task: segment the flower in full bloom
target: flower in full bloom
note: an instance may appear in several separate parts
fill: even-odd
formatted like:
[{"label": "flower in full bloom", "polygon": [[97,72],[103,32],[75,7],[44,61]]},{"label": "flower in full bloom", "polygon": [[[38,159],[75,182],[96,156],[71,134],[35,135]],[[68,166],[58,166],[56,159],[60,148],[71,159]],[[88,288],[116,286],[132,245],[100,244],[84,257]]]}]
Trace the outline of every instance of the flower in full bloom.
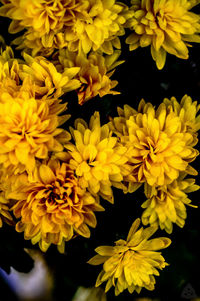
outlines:
[{"label": "flower in full bloom", "polygon": [[143,287],[149,290],[154,290],[155,280],[154,274],[158,277],[159,273],[157,269],[163,269],[167,264],[160,252],[155,252],[170,246],[171,240],[165,237],[148,239],[154,234],[158,227],[149,227],[145,229],[143,227],[139,229],[138,228],[140,224],[140,220],[139,218],[135,220],[130,229],[126,240],[121,239],[115,242],[115,246],[101,246],[95,249],[98,254],[89,260],[88,263],[94,265],[98,265],[103,263],[103,268],[98,277],[96,282],[96,286],[100,285],[105,281],[107,281],[105,291],[106,293],[113,285],[115,288],[115,295],[118,295],[127,288],[131,294],[135,290],[138,294]]},{"label": "flower in full bloom", "polygon": [[110,78],[114,72],[114,69],[120,64],[124,61],[116,61],[120,55],[121,51],[115,50],[112,55],[108,55],[104,56],[102,54],[95,52],[91,52],[88,56],[83,53],[77,55],[75,52],[71,52],[66,49],[60,49],[58,58],[59,60],[57,68],[65,70],[70,67],[74,67],[81,68],[77,75],[77,79],[80,81],[81,85],[77,91],[79,104],[83,104],[90,99],[98,95],[102,97],[107,94],[119,94],[119,92],[112,90],[118,83],[116,80],[111,80]]},{"label": "flower in full bloom", "polygon": [[112,133],[107,124],[101,126],[99,113],[96,111],[90,120],[89,125],[83,119],[77,119],[75,122],[75,129],[71,129],[72,136],[74,141],[67,144],[65,146],[69,151],[71,155],[70,166],[75,172],[76,175],[79,179],[82,187],[87,187],[91,193],[95,195],[98,193],[105,199],[113,203],[113,194],[111,186],[122,188],[122,183],[123,177],[129,173],[129,166],[126,164],[127,160],[127,148],[118,145],[116,137],[112,137]]},{"label": "flower in full bloom", "polygon": [[77,178],[67,163],[54,159],[51,159],[47,162],[44,161],[36,166],[33,172],[31,180],[27,180],[15,190],[8,193],[8,196],[16,201],[12,209],[15,217],[19,219],[16,225],[17,232],[24,232],[25,239],[30,239],[33,244],[38,243],[42,251],[46,251],[51,244],[57,245],[60,252],[64,252],[65,242],[69,240],[73,237],[78,234],[84,237],[90,237],[90,231],[88,226],[96,227],[96,218],[93,211],[102,211],[103,209],[100,205],[97,198],[95,198],[85,189],[81,188]]},{"label": "flower in full bloom", "polygon": [[108,54],[113,54],[113,46],[119,49],[121,47],[119,37],[125,33],[123,25],[126,20],[126,13],[127,7],[123,3],[112,0],[98,0],[96,1],[92,0],[86,1],[82,0],[85,6],[85,14],[83,18],[77,18],[74,22],[71,27],[67,27],[65,33],[65,37],[68,42],[68,47],[70,51],[78,51],[80,48],[84,53],[88,53],[91,50],[95,51],[100,50]]},{"label": "flower in full bloom", "polygon": [[113,46],[120,49],[120,42],[119,37],[125,33],[123,26],[129,16],[129,12],[128,8],[125,4],[111,0],[100,0],[96,1],[92,0],[60,0],[56,1],[50,0],[0,0],[4,4],[0,9],[0,15],[13,19],[8,29],[12,33],[18,32],[25,28],[28,30],[21,36],[14,41],[19,45],[19,49],[27,48],[31,48],[33,55],[46,49],[46,53],[52,54],[54,48],[59,48],[68,47],[70,51],[76,51],[80,50],[87,54],[91,49],[95,51],[99,49],[109,54],[113,53]]},{"label": "flower in full bloom", "polygon": [[167,233],[172,233],[173,227],[173,223],[175,223],[181,228],[184,226],[187,215],[185,205],[194,206],[190,204],[191,200],[188,198],[187,193],[195,191],[199,189],[200,187],[195,184],[195,179],[189,178],[185,178],[186,174],[182,173],[178,179],[174,180],[171,184],[167,185],[159,186],[150,186],[145,182],[145,189],[144,189],[146,197],[149,198],[141,205],[145,209],[142,215],[142,221],[144,225],[148,225],[147,224],[159,226],[162,230],[165,229]]},{"label": "flower in full bloom", "polygon": [[32,54],[34,55],[44,49],[48,49],[45,54],[51,54],[54,48],[62,46],[63,47],[67,45],[64,39],[64,26],[70,25],[78,14],[78,15],[82,16],[82,9],[84,12],[84,7],[82,1],[72,0],[67,1],[65,0],[57,0],[59,1],[49,0],[1,0],[3,5],[0,9],[0,15],[11,18],[12,20],[9,27],[9,33],[16,33],[21,31],[26,28],[27,30],[22,37],[17,38],[16,41],[19,45],[19,48],[32,48]]},{"label": "flower in full bloom", "polygon": [[169,53],[181,59],[188,59],[188,50],[187,46],[191,45],[187,42],[195,42],[200,43],[200,16],[190,11],[192,7],[198,4],[198,0],[190,1],[192,0],[160,0],[156,1],[152,0],[131,0],[132,6],[130,9],[133,15],[127,22],[126,26],[130,28],[133,32],[127,37],[126,42],[129,46],[130,50],[133,50],[139,47],[151,46],[151,53],[152,57],[156,63],[158,69],[162,69],[164,67],[166,59],[166,53]]},{"label": "flower in full bloom", "polygon": [[80,68],[78,67],[65,68],[62,74],[57,71],[53,63],[42,56],[38,56],[34,58],[25,53],[24,55],[25,63],[20,65],[20,79],[23,80],[28,76],[34,84],[34,88],[35,94],[37,98],[43,98],[41,97],[50,98],[53,103],[53,99],[57,99],[65,93],[75,89],[79,88],[80,84],[79,79],[74,79],[75,75],[79,72]]},{"label": "flower in full bloom", "polygon": [[[150,185],[162,185],[169,184],[179,177],[179,171],[191,170],[188,163],[194,160],[198,155],[198,151],[192,147],[197,141],[194,144],[194,136],[189,132],[181,132],[181,119],[173,110],[169,110],[163,102],[156,111],[151,103],[146,103],[142,100],[138,109],[142,112],[135,113],[135,111],[131,110],[131,114],[126,113],[127,119],[124,117],[121,111],[122,116],[114,118],[111,123],[111,128],[119,137],[123,146],[132,147],[132,151],[129,152],[129,162],[132,167],[132,177],[131,181],[136,182],[146,182]],[[128,105],[125,110],[129,110]]]},{"label": "flower in full bloom", "polygon": [[12,95],[7,92],[2,93],[0,97],[0,164],[3,164],[3,168],[13,168],[13,172],[17,173],[21,173],[25,171],[32,171],[35,166],[35,159],[47,159],[50,151],[60,152],[64,149],[62,143],[66,143],[70,138],[70,134],[61,128],[58,127],[68,119],[68,115],[57,116],[66,109],[66,104],[58,104],[56,106],[49,107],[48,103],[44,100],[38,100],[28,92],[21,90],[23,91],[18,91]]}]

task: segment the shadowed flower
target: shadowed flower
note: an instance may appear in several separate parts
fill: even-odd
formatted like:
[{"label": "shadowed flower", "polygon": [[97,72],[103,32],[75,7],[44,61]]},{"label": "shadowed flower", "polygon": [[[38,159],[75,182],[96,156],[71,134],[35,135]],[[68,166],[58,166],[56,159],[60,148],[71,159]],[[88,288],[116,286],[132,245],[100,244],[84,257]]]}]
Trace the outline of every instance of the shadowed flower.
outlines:
[{"label": "shadowed flower", "polygon": [[[122,144],[127,147],[132,147],[132,151],[129,152],[129,163],[132,167],[132,175],[131,182],[146,182],[150,185],[164,185],[169,184],[179,177],[179,171],[186,171],[189,173],[197,174],[188,164],[190,162],[194,160],[198,154],[198,151],[190,146],[195,144],[193,135],[188,132],[181,132],[181,119],[176,113],[168,109],[167,107],[163,102],[156,111],[151,103],[146,103],[142,100],[138,109],[142,113],[135,113],[132,109],[130,114],[126,113],[127,119],[124,116],[115,118],[113,120],[110,127],[119,137]],[[128,105],[125,110],[129,110]]]},{"label": "shadowed flower", "polygon": [[57,71],[53,63],[52,63],[43,57],[38,56],[38,57],[33,58],[27,54],[24,54],[24,57],[26,64],[22,64],[21,68],[20,77],[23,81],[28,75],[34,84],[35,93],[38,99],[43,97],[41,96],[57,99],[65,93],[77,89],[80,85],[79,80],[73,79],[80,69],[79,67],[66,68],[62,74]]},{"label": "shadowed flower", "polygon": [[4,192],[1,191],[0,194],[0,229],[3,225],[3,222],[5,222],[10,225],[13,225],[14,224],[13,219],[9,212],[9,206],[10,208],[9,200],[5,198],[5,196]]},{"label": "shadowed flower", "polygon": [[11,47],[6,46],[6,50],[5,48],[4,52],[1,48],[0,61],[0,95],[4,92],[8,92],[12,94],[17,91],[19,90],[20,79],[19,74],[19,65],[18,60],[14,59],[14,54]]},{"label": "shadowed flower", "polygon": [[113,47],[120,48],[120,42],[119,37],[125,33],[123,26],[129,16],[129,12],[128,8],[125,4],[111,0],[100,0],[96,1],[92,0],[60,0],[56,1],[50,0],[0,0],[4,4],[0,9],[0,16],[9,17],[12,21],[9,27],[9,32],[14,33],[18,32],[25,28],[27,29],[23,36],[16,39],[15,43],[19,45],[19,49],[27,48],[31,48],[33,55],[46,49],[47,53],[51,54],[55,48],[60,48],[67,47],[71,51],[79,51],[87,53],[91,50],[95,51],[99,49],[109,54],[113,53]]},{"label": "shadowed flower", "polygon": [[111,94],[115,95],[120,93],[112,90],[119,82],[110,79],[115,70],[114,69],[120,64],[125,61],[117,61],[118,57],[120,56],[121,52],[116,50],[112,55],[108,55],[104,56],[98,53],[92,52],[87,56],[82,53],[78,55],[73,52],[69,52],[66,48],[59,51],[58,57],[59,61],[57,67],[58,69],[65,70],[70,67],[74,67],[81,68],[76,77],[81,83],[80,87],[77,91],[78,96],[79,104],[83,104],[90,99],[98,95],[102,97],[107,94]]},{"label": "shadowed flower", "polygon": [[138,230],[140,224],[140,220],[139,218],[135,220],[130,229],[126,240],[121,239],[115,242],[115,246],[101,246],[95,249],[98,254],[89,260],[88,263],[94,265],[98,265],[103,263],[103,268],[98,277],[96,282],[96,286],[100,285],[105,281],[107,281],[105,292],[107,292],[113,285],[115,288],[115,295],[118,295],[126,289],[132,294],[135,290],[138,294],[143,287],[149,290],[154,290],[155,280],[154,275],[158,276],[159,274],[158,269],[163,269],[167,264],[160,252],[155,252],[170,246],[171,240],[165,237],[149,239],[156,231],[158,227],[149,227],[145,229],[141,228]]},{"label": "shadowed flower", "polygon": [[126,154],[127,152],[127,148],[117,144],[117,137],[112,137],[112,133],[107,124],[101,126],[99,113],[95,112],[91,118],[88,126],[84,120],[78,118],[75,122],[75,129],[71,129],[71,131],[74,142],[66,144],[65,146],[69,151],[71,155],[70,166],[75,172],[80,181],[82,187],[88,187],[89,191],[94,195],[98,193],[105,199],[113,203],[113,194],[111,186],[122,188],[122,183],[123,177],[129,173],[129,166],[126,164],[127,160]]},{"label": "shadowed flower", "polygon": [[6,92],[2,93],[0,100],[0,162],[4,168],[13,168],[13,172],[20,173],[25,170],[32,171],[35,165],[35,159],[47,159],[49,151],[53,151],[58,152],[63,150],[63,145],[60,143],[66,143],[70,138],[70,134],[58,127],[68,119],[68,115],[59,116],[57,115],[66,109],[66,104],[58,104],[52,108],[48,106],[47,102],[42,100],[37,100],[25,91],[19,91],[14,97]]},{"label": "shadowed flower", "polygon": [[169,53],[181,59],[188,59],[188,50],[187,46],[192,46],[187,43],[190,42],[195,42],[200,43],[200,16],[190,11],[192,7],[198,4],[198,0],[191,1],[189,0],[159,0],[155,1],[151,0],[131,0],[132,6],[130,9],[133,15],[127,22],[126,26],[134,32],[125,40],[129,47],[131,51],[139,47],[151,46],[151,53],[152,57],[156,63],[158,69],[162,69],[164,67],[166,59],[166,53]]},{"label": "shadowed flower", "polygon": [[162,186],[152,187],[145,183],[145,194],[148,199],[141,205],[145,209],[142,215],[142,221],[144,225],[150,224],[152,225],[159,226],[162,230],[165,229],[167,233],[172,233],[173,227],[173,223],[175,223],[181,228],[184,226],[187,215],[185,205],[194,206],[190,204],[191,200],[187,197],[187,193],[195,191],[200,188],[198,185],[195,185],[195,179],[189,178],[185,178],[186,174],[182,173],[178,179],[173,181],[171,184]]},{"label": "shadowed flower", "polygon": [[33,244],[38,243],[42,251],[46,251],[51,244],[57,245],[60,252],[64,252],[65,242],[69,240],[73,237],[78,234],[87,238],[91,236],[88,226],[96,227],[96,218],[93,211],[102,211],[103,209],[99,204],[97,199],[84,189],[80,187],[78,180],[67,163],[61,163],[57,160],[49,160],[47,164],[38,164],[33,173],[32,181],[25,182],[14,191],[10,193],[9,197],[17,201],[12,209],[15,216],[20,219],[16,225],[17,232],[24,232],[25,239],[31,239]]}]

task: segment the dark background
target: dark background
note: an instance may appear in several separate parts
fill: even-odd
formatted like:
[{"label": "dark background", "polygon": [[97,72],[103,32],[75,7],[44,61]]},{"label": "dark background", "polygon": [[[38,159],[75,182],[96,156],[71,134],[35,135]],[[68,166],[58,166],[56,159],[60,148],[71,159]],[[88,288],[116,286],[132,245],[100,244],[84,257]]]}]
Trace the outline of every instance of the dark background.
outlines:
[{"label": "dark background", "polygon": [[[65,126],[73,125],[74,120],[81,117],[88,121],[95,110],[101,113],[102,124],[109,121],[109,116],[117,116],[116,107],[128,104],[136,109],[141,97],[157,106],[161,103],[164,97],[175,96],[179,102],[186,93],[195,100],[200,101],[200,45],[196,44],[189,49],[190,55],[189,60],[181,60],[168,54],[165,67],[160,72],[151,57],[149,48],[138,49],[132,52],[128,52],[128,46],[124,44],[125,37],[122,37],[122,53],[121,58],[126,62],[118,67],[112,78],[117,79],[119,83],[115,90],[121,91],[120,95],[108,95],[102,98],[97,97],[92,99],[82,106],[78,106],[76,92],[69,93],[62,98],[69,103],[68,108],[72,117]],[[120,190],[114,190],[115,200],[114,205],[102,200],[102,204],[106,210],[96,214],[98,223],[96,229],[91,230],[91,236],[89,240],[79,237],[66,244],[66,255],[59,254],[55,246],[51,246],[44,256],[46,262],[54,276],[54,282],[53,297],[55,301],[71,300],[79,285],[89,287],[94,285],[97,276],[102,266],[91,266],[86,263],[95,253],[94,249],[100,245],[112,245],[118,238],[126,238],[129,229],[134,219],[141,216],[142,210],[141,205],[145,199],[142,186],[136,193],[124,195]],[[199,250],[200,225],[199,221],[200,209],[188,207],[185,227],[181,229],[174,225],[174,232],[170,235],[160,230],[154,236],[169,236],[172,240],[171,246],[162,252],[166,260],[170,265],[160,272],[160,277],[156,277],[156,289],[152,292],[142,289],[140,297],[157,298],[161,300],[187,300],[191,290],[200,297],[200,280],[199,273],[200,269]],[[17,234],[15,230],[4,224],[0,232],[0,267],[9,273],[11,266],[20,271],[27,272],[32,268],[33,263],[29,256],[24,252],[24,248],[38,249],[37,245],[33,247],[30,242],[23,239],[23,234]],[[121,301],[133,301],[137,293],[130,294],[125,291],[117,297],[114,296],[114,291],[112,288],[107,295],[108,301],[116,300]],[[7,33],[9,20],[0,18],[0,32],[4,37],[7,44],[14,38]],[[9,300],[17,300],[4,281],[0,276],[0,289],[6,295],[5,300],[0,297],[0,301]],[[199,205],[199,193],[195,192],[188,195],[195,205]],[[191,164],[199,171],[199,158]],[[198,185],[200,177],[195,177]]]}]

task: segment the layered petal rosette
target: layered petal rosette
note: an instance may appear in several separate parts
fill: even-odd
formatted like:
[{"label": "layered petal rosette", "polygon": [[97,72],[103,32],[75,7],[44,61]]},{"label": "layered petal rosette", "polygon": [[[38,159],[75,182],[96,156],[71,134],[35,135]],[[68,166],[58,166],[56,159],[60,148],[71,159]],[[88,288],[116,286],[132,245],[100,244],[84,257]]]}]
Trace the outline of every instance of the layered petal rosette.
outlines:
[{"label": "layered petal rosette", "polygon": [[198,0],[190,1],[192,0],[176,0],[178,1],[170,0],[131,0],[132,6],[130,9],[132,12],[132,17],[127,22],[126,26],[131,29],[132,33],[127,37],[126,42],[131,50],[137,49],[139,47],[144,47],[151,46],[151,54],[153,59],[156,63],[158,69],[162,69],[164,67],[166,59],[166,54],[169,53],[181,59],[188,59],[189,55],[188,46],[192,46],[187,42],[200,42],[200,15],[190,11],[192,7],[198,4]]},{"label": "layered petal rosette", "polygon": [[50,152],[59,152],[63,150],[63,143],[67,142],[70,138],[70,134],[59,126],[67,120],[70,116],[66,115],[58,116],[59,113],[63,112],[66,108],[66,104],[57,104],[51,108],[45,100],[39,100],[30,96],[30,93],[23,90],[13,94],[16,96],[14,97],[7,92],[2,93],[0,100],[0,162],[5,170],[8,168],[15,173],[23,173],[25,170],[29,172],[33,170],[35,166],[35,159],[47,159]]},{"label": "layered petal rosette", "polygon": [[82,187],[87,187],[92,194],[96,195],[97,193],[111,202],[113,202],[113,195],[112,186],[119,188],[123,187],[122,180],[123,182],[123,177],[130,173],[130,167],[126,163],[128,159],[127,156],[127,148],[117,144],[117,138],[112,136],[112,132],[109,130],[109,126],[106,124],[101,127],[99,113],[96,111],[90,120],[89,125],[83,119],[77,119],[75,122],[75,129],[71,129],[72,136],[74,141],[65,145],[65,146],[69,151],[71,155],[70,166],[75,172],[76,176],[79,177]]},{"label": "layered petal rosette", "polygon": [[96,283],[96,287],[106,281],[105,293],[113,286],[115,287],[115,295],[118,295],[126,289],[132,294],[135,290],[138,294],[143,287],[149,290],[153,290],[155,285],[155,276],[159,275],[158,269],[163,269],[167,264],[161,253],[156,251],[169,247],[171,240],[165,237],[149,239],[157,229],[156,227],[149,227],[145,229],[143,228],[138,229],[140,224],[140,220],[139,218],[135,220],[130,229],[126,240],[121,239],[115,242],[115,246],[101,246],[95,249],[98,254],[89,260],[88,263],[94,265],[103,264],[103,268],[98,277]]},{"label": "layered petal rosette", "polygon": [[150,186],[145,183],[145,189],[144,189],[147,200],[141,206],[145,209],[142,215],[142,221],[144,225],[148,224],[158,226],[163,230],[163,229],[168,233],[172,233],[173,229],[173,223],[177,224],[181,228],[185,225],[185,221],[187,216],[186,206],[188,205],[194,207],[196,206],[191,205],[191,201],[188,197],[188,193],[198,190],[200,187],[195,184],[195,179],[191,178],[185,178],[187,174],[181,173],[178,179],[174,180],[171,184],[160,186]]},{"label": "layered petal rosette", "polygon": [[68,164],[55,159],[51,159],[47,162],[44,161],[35,168],[31,180],[27,178],[23,185],[19,185],[15,190],[8,193],[8,196],[16,201],[12,209],[15,217],[19,219],[16,225],[17,232],[24,232],[25,239],[30,239],[34,245],[38,242],[42,251],[46,251],[51,244],[57,245],[60,252],[64,252],[65,242],[78,235],[85,237],[90,237],[90,231],[88,226],[96,227],[96,218],[93,211],[101,211],[104,209],[98,204],[98,199],[93,197],[86,189],[81,188],[78,180],[74,173],[70,168]]},{"label": "layered petal rosette", "polygon": [[117,134],[123,146],[132,147],[132,151],[130,151],[129,163],[132,167],[132,177],[130,178],[130,182],[146,182],[152,186],[169,184],[179,177],[179,171],[187,171],[188,173],[197,174],[187,163],[192,162],[198,155],[198,151],[192,147],[197,143],[197,140],[191,132],[182,130],[182,119],[172,110],[163,103],[156,110],[151,103],[146,103],[142,100],[139,105],[138,112],[135,111],[128,106],[124,107],[124,111],[119,109],[121,116],[114,118],[109,127]]}]

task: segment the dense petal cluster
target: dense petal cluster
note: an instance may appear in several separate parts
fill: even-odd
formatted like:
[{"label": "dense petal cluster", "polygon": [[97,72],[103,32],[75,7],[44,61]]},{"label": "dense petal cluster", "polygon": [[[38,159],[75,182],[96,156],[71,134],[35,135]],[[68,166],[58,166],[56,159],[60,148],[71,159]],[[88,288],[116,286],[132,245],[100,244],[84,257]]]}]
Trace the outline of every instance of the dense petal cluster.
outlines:
[{"label": "dense petal cluster", "polygon": [[60,61],[56,63],[58,69],[65,70],[70,67],[76,68],[80,69],[77,75],[77,79],[80,81],[81,85],[77,91],[79,104],[83,104],[90,99],[98,95],[102,97],[107,94],[111,94],[115,95],[120,93],[119,92],[112,90],[118,83],[116,80],[112,80],[109,78],[113,75],[114,69],[120,64],[124,61],[117,61],[120,55],[121,51],[114,51],[113,55],[109,55],[103,56],[102,54],[95,52],[91,52],[88,56],[82,53],[78,55],[76,53],[68,51],[67,49],[63,49],[59,51],[58,60]]},{"label": "dense petal cluster", "polygon": [[158,269],[163,269],[167,264],[160,252],[155,252],[169,246],[171,242],[167,237],[148,239],[153,235],[157,229],[156,227],[149,227],[145,229],[142,228],[138,229],[140,223],[140,219],[136,219],[130,229],[127,240],[121,239],[115,242],[115,246],[101,246],[95,249],[98,254],[89,260],[88,264],[96,265],[103,264],[103,268],[98,277],[96,282],[96,286],[100,285],[105,281],[107,281],[105,289],[106,293],[113,285],[115,288],[115,295],[118,295],[127,288],[131,294],[135,290],[138,294],[143,287],[149,290],[154,290],[155,280],[154,275],[158,276],[159,274]]},{"label": "dense petal cluster", "polygon": [[192,7],[200,2],[197,0],[193,1],[187,0],[160,0],[156,1],[150,0],[131,0],[132,5],[131,9],[132,13],[132,17],[127,22],[126,26],[133,31],[126,40],[126,43],[130,45],[130,50],[133,50],[139,47],[151,46],[151,53],[152,57],[156,63],[158,69],[162,69],[164,67],[166,59],[166,53],[169,53],[181,59],[188,59],[188,50],[187,46],[191,46],[187,42],[200,42],[200,16],[190,11]]},{"label": "dense petal cluster", "polygon": [[[132,151],[129,152],[129,163],[132,168],[132,178],[130,178],[130,182],[146,182],[151,186],[171,184],[178,177],[180,171],[192,170],[188,164],[188,163],[193,161],[198,155],[198,151],[192,147],[197,143],[197,138],[189,131],[182,131],[182,125],[183,121],[177,113],[173,111],[172,107],[162,103],[156,110],[151,103],[145,103],[142,99],[137,112],[133,109],[129,110],[130,106],[126,106],[123,114],[123,109],[119,110],[121,116],[114,118],[110,125],[111,128],[119,138],[123,146],[132,147]],[[129,113],[126,112],[128,109]]]},{"label": "dense petal cluster", "polygon": [[14,59],[14,55],[13,51],[10,47],[6,46],[6,49],[3,51],[1,48],[0,55],[0,95],[4,92],[8,92],[12,94],[19,90],[20,79],[19,74],[19,65],[18,60]]},{"label": "dense petal cluster", "polygon": [[66,144],[65,147],[70,151],[72,159],[70,161],[70,166],[75,172],[77,177],[79,177],[82,187],[87,187],[91,193],[95,195],[98,193],[104,198],[112,202],[113,202],[113,198],[112,185],[119,188],[122,186],[123,177],[130,173],[129,165],[126,164],[127,160],[127,148],[117,144],[117,137],[112,137],[112,133],[107,124],[101,126],[99,113],[96,111],[90,120],[89,125],[83,119],[77,119],[75,122],[75,129],[71,129],[71,131],[74,142]]},{"label": "dense petal cluster", "polygon": [[0,9],[0,15],[8,17],[12,19],[9,29],[10,33],[16,33],[26,28],[25,34],[14,41],[19,45],[19,49],[32,49],[32,54],[34,55],[39,52],[48,54],[52,54],[53,49],[67,47],[71,51],[76,51],[80,50],[87,54],[91,49],[95,51],[99,49],[109,54],[113,53],[113,46],[120,49],[120,43],[119,36],[124,35],[124,25],[129,15],[128,7],[122,3],[111,0],[100,0],[96,1],[92,0],[60,0],[56,1],[50,0],[0,0],[4,4]]},{"label": "dense petal cluster", "polygon": [[147,200],[141,205],[145,209],[142,215],[142,221],[144,225],[150,224],[152,225],[158,226],[162,229],[165,229],[167,233],[172,233],[173,227],[173,223],[175,223],[181,228],[184,226],[187,215],[186,210],[186,205],[190,205],[191,201],[188,197],[187,193],[195,191],[199,189],[200,187],[195,184],[195,179],[189,178],[185,178],[186,174],[182,173],[177,180],[175,180],[170,184],[161,186],[153,187],[146,184],[144,189]]},{"label": "dense petal cluster", "polygon": [[[0,102],[0,121],[1,125],[0,130],[0,162],[3,166],[5,168],[12,166],[15,173],[23,172],[24,170],[31,171],[35,168],[35,158],[44,159],[48,158],[48,151],[62,151],[63,147],[61,141],[68,141],[70,137],[69,133],[58,127],[69,117],[67,116],[59,117],[56,113],[52,114],[47,102],[30,97],[28,92],[23,91],[15,97],[5,92],[1,95]],[[58,112],[63,111],[66,106],[60,105],[58,103],[57,108]]]},{"label": "dense petal cluster", "polygon": [[198,111],[199,113],[200,105],[197,101],[192,101],[191,97],[187,95],[184,95],[181,100],[179,104],[175,97],[171,97],[171,99],[164,98],[163,102],[180,117],[181,121],[181,131],[184,132],[188,132],[192,134],[194,135],[192,136],[197,136],[197,132],[200,128],[200,115],[197,116]]},{"label": "dense petal cluster", "polygon": [[91,235],[88,226],[96,227],[96,218],[93,211],[101,211],[104,209],[98,204],[98,199],[93,197],[86,189],[81,188],[77,178],[67,163],[61,163],[55,159],[50,159],[47,163],[44,161],[35,168],[31,179],[24,181],[23,185],[19,185],[14,191],[8,192],[8,196],[17,202],[12,208],[16,218],[20,219],[16,225],[17,232],[24,232],[25,239],[31,239],[33,244],[38,243],[42,251],[46,251],[51,244],[57,245],[60,252],[64,252],[65,242],[69,240],[73,237],[78,234],[88,238]]}]

